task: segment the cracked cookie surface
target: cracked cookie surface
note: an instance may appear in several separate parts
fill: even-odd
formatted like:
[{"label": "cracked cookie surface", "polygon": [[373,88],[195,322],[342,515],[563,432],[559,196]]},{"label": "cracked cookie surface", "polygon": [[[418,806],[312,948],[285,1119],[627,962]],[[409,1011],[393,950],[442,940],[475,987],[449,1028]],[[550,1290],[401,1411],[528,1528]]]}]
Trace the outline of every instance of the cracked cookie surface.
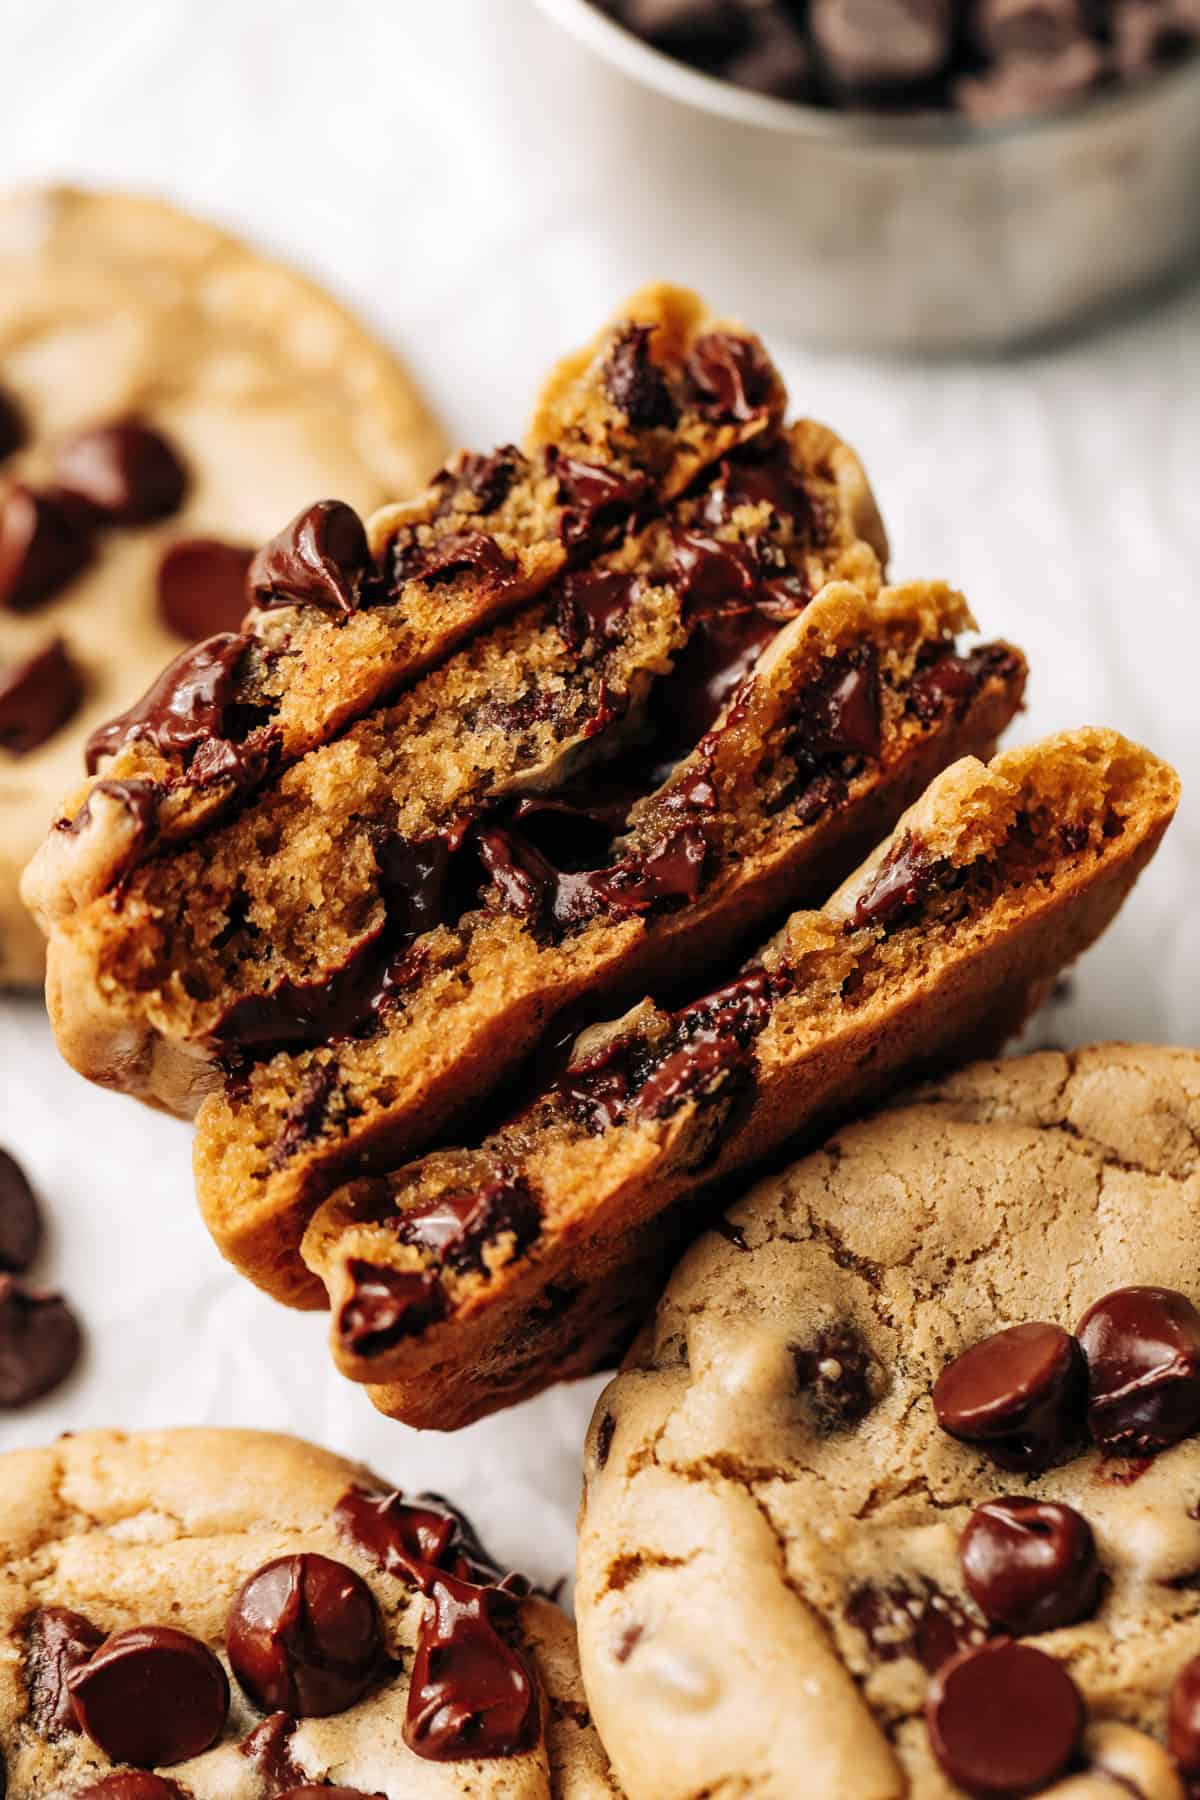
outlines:
[{"label": "cracked cookie surface", "polygon": [[870,1800],[945,1800],[966,1792],[935,1754],[924,1717],[936,1673],[999,1635],[965,1577],[964,1527],[983,1503],[1013,1498],[1080,1515],[1091,1531],[1099,1574],[1071,1621],[1022,1631],[1019,1642],[1050,1657],[1073,1678],[1088,1719],[1066,1766],[1025,1791],[1097,1800],[1182,1800],[1182,1782],[1163,1746],[1172,1683],[1200,1648],[1200,1440],[1191,1437],[1149,1457],[1118,1454],[1080,1438],[1039,1473],[1004,1471],[987,1452],[940,1429],[930,1393],[947,1363],[995,1332],[1044,1320],[1071,1334],[1100,1297],[1141,1284],[1179,1289],[1199,1302],[1200,1053],[1113,1045],[976,1065],[838,1137],[731,1208],[678,1266],[657,1313],[596,1408],[587,1446],[577,1597],[582,1660],[593,1708],[619,1776],[632,1796],[793,1795],[799,1767],[808,1793]]},{"label": "cracked cookie surface", "polygon": [[[0,1625],[0,1736],[9,1800],[70,1800],[94,1794],[124,1800],[261,1800],[331,1787],[362,1800],[469,1795],[481,1800],[607,1800],[618,1792],[590,1723],[579,1680],[573,1632],[562,1612],[494,1564],[459,1514],[432,1495],[401,1502],[366,1470],[295,1439],[247,1431],[197,1429],[143,1433],[86,1432],[0,1458]],[[278,1608],[279,1597],[302,1605],[299,1619]],[[272,1597],[281,1567],[289,1582]]]}]

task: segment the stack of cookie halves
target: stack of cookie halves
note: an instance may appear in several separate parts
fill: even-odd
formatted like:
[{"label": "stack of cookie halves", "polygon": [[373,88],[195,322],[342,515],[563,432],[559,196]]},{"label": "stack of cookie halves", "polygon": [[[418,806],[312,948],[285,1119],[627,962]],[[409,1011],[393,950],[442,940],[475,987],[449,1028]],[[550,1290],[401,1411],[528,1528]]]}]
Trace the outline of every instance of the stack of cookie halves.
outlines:
[{"label": "stack of cookie halves", "polygon": [[[1031,1480],[1095,1444],[1087,1479],[1104,1482],[1109,1455],[1151,1456],[1200,1422],[1200,1316],[1185,1295],[1096,1306],[1107,1288],[1156,1296],[1179,1241],[1125,1256],[1136,1228],[1121,1172],[1186,1182],[1200,1118],[1166,1149],[1132,1122],[1117,1053],[968,1074],[850,1135],[826,1149],[722,1219],[728,1195],[906,1085],[997,1051],[1110,921],[1171,822],[1179,786],[1169,766],[1112,731],[1088,727],[997,753],[1026,685],[1022,651],[979,636],[965,599],[940,582],[887,583],[887,540],[862,466],[832,430],[787,416],[784,384],[759,339],[682,291],[658,286],[634,297],[595,342],[551,371],[522,444],[455,456],[422,493],[363,520],[336,499],[315,502],[254,557],[243,626],[185,651],[130,710],[93,734],[90,781],[69,802],[26,874],[24,896],[48,935],[48,1000],[61,1051],[87,1077],[197,1121],[196,1176],[203,1215],[222,1254],[285,1304],[331,1307],[334,1359],[390,1416],[447,1429],[629,1356],[589,1439],[580,1600],[585,1675],[607,1752],[631,1800],[709,1793],[875,1797],[1050,1792],[1077,1800],[1181,1800],[1145,1694],[1121,1710],[1093,1632],[1072,1669],[1020,1640],[1092,1617],[1110,1583],[1130,1613],[1137,1580],[1096,1546],[1075,1474],[970,1511],[992,1464]],[[450,1619],[453,1533],[378,1495],[351,1532],[392,1573],[412,1567]],[[1178,1124],[1197,1112],[1196,1068],[1155,1064],[1153,1106]],[[720,1618],[738,1663],[733,1677],[687,1647],[698,1616]],[[466,1714],[447,1730],[448,1760],[511,1753]],[[1106,1427],[1095,1408],[1150,1369],[1153,1403]],[[1181,1589],[1200,1561],[1139,1549]],[[699,1238],[648,1325],[672,1262]]]}]

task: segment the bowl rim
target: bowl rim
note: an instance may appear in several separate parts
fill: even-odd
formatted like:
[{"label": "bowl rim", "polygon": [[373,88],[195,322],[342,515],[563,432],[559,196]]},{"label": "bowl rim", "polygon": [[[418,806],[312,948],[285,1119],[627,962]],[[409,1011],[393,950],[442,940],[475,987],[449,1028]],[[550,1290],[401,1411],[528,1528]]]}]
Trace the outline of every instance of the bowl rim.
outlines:
[{"label": "bowl rim", "polygon": [[1142,81],[1121,83],[1092,97],[1050,108],[1029,117],[991,122],[971,121],[956,113],[914,115],[841,112],[759,94],[693,68],[644,42],[588,0],[535,0],[543,12],[592,50],[634,79],[686,105],[746,125],[789,134],[867,146],[882,145],[915,149],[970,148],[1029,138],[1134,109],[1167,88],[1195,83],[1200,89],[1200,47],[1184,60]]}]

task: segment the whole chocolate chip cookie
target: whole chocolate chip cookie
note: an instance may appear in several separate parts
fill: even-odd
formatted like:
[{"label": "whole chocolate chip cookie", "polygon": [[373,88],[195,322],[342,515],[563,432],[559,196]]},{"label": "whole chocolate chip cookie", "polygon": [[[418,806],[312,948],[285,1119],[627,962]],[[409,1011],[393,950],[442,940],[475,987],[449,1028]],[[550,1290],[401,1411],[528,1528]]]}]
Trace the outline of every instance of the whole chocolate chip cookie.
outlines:
[{"label": "whole chocolate chip cookie", "polygon": [[1064,1800],[1182,1800],[1200,1764],[1200,1170],[1200,1052],[1110,1045],[973,1066],[839,1136],[732,1207],[677,1267],[657,1312],[596,1408],[587,1447],[577,1598],[582,1660],[591,1703],[620,1780],[633,1800],[678,1800],[700,1792],[890,1800],[1037,1794]]},{"label": "whole chocolate chip cookie", "polygon": [[399,362],[330,296],[217,229],[161,202],[124,195],[48,189],[0,199],[0,817],[0,985],[37,983],[44,967],[40,936],[18,901],[17,880],[63,798],[83,780],[83,745],[96,727],[135,698],[163,664],[190,642],[236,628],[246,611],[245,576],[252,549],[314,493],[329,493],[363,509],[417,488],[443,452],[442,437]]},{"label": "whole chocolate chip cookie", "polygon": [[298,1800],[399,1800],[468,1794],[487,1800],[607,1800],[618,1791],[593,1731],[579,1682],[573,1633],[562,1613],[488,1558],[466,1520],[437,1496],[402,1497],[361,1468],[291,1438],[243,1431],[179,1430],[128,1436],[104,1431],[68,1436],[51,1448],[0,1457],[0,1626],[8,1645],[0,1666],[0,1751],[10,1800]]}]

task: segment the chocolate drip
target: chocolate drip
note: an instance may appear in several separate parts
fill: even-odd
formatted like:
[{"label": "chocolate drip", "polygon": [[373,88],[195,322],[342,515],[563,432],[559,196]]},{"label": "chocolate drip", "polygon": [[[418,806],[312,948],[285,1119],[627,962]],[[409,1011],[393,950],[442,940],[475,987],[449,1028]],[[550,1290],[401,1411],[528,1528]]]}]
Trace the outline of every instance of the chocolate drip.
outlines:
[{"label": "chocolate drip", "polygon": [[890,930],[925,901],[937,878],[938,869],[919,836],[907,832],[884,858],[867,890],[857,900],[852,926],[880,925]]},{"label": "chocolate drip", "polygon": [[384,1495],[351,1488],[335,1509],[335,1522],[341,1535],[388,1573],[422,1586],[430,1565],[484,1585],[504,1585],[510,1592],[521,1593],[531,1590],[524,1577],[506,1571],[483,1546],[469,1518],[439,1494],[423,1493],[406,1502],[398,1490]]},{"label": "chocolate drip", "polygon": [[[206,750],[205,769],[209,775],[232,773],[249,768],[244,713],[258,710],[234,706],[238,665],[253,640],[242,634],[218,634],[175,658],[136,705],[92,733],[85,748],[88,773],[94,773],[104,757],[113,755],[134,739],[147,739],[165,758],[181,761],[185,767],[195,764]],[[260,721],[251,716],[250,729]]]},{"label": "chocolate drip", "polygon": [[558,627],[569,649],[578,654],[589,640],[612,640],[622,636],[624,618],[639,588],[639,577],[613,570],[584,569],[567,573],[560,584],[557,614]]}]

